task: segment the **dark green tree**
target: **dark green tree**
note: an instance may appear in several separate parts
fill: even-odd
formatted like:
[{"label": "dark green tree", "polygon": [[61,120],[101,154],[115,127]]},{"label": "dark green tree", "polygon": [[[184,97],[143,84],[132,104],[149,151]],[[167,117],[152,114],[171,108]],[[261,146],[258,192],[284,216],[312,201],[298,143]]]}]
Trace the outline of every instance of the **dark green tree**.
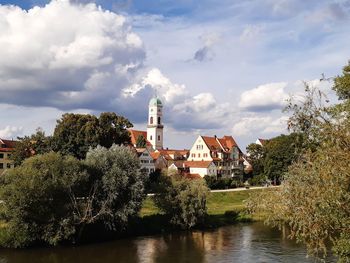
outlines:
[{"label": "dark green tree", "polygon": [[247,151],[247,156],[248,162],[252,165],[253,171],[253,176],[258,176],[263,174],[264,172],[264,164],[265,152],[265,148],[262,146],[258,144],[254,143],[250,144],[249,144],[246,149]]},{"label": "dark green tree", "polygon": [[109,147],[113,144],[126,144],[130,142],[130,137],[127,128],[132,127],[132,124],[125,118],[114,113],[107,112],[101,114],[99,118],[93,115],[85,114],[75,114],[71,113],[63,115],[61,119],[57,121],[57,124],[52,139],[54,151],[58,151],[64,154],[70,154],[80,159],[84,159],[90,147],[94,148],[98,145]]},{"label": "dark green tree", "polygon": [[302,151],[302,136],[296,133],[293,133],[289,135],[281,135],[277,137],[273,138],[268,141],[264,147],[265,156],[263,160],[263,164],[264,174],[271,180],[276,183],[280,182],[282,178],[284,173],[288,170],[288,168],[293,162],[297,160],[300,155]]},{"label": "dark green tree", "polygon": [[350,230],[349,226],[350,218],[350,118],[350,63],[343,68],[343,74],[335,78],[333,88],[339,98],[339,102],[335,105],[327,105],[327,99],[317,87],[306,87],[305,98],[302,102],[290,103],[288,109],[293,113],[288,123],[291,129],[302,133],[304,141],[302,157],[288,168],[281,188],[271,191],[263,191],[249,201],[247,206],[253,210],[262,212],[267,216],[266,221],[272,225],[287,224],[291,231],[291,237],[306,244],[310,255],[325,256],[330,246],[338,257],[340,262],[350,262]]},{"label": "dark green tree", "polygon": [[17,138],[18,140],[15,145],[15,148],[11,158],[13,159],[16,166],[21,164],[25,159],[30,157],[36,154],[42,154],[51,151],[51,137],[46,137],[44,131],[40,128],[38,128],[35,133],[30,136],[20,137]]},{"label": "dark green tree", "polygon": [[139,135],[137,138],[136,145],[137,148],[145,148],[146,146],[147,141],[146,140],[143,135]]},{"label": "dark green tree", "polygon": [[190,229],[202,221],[203,221],[207,211],[206,200],[209,191],[204,180],[194,180],[188,179],[176,174],[171,176],[162,175],[162,182],[160,183],[159,192],[155,194],[154,199],[156,206],[167,215],[170,217],[170,223],[180,227],[183,229]]}]

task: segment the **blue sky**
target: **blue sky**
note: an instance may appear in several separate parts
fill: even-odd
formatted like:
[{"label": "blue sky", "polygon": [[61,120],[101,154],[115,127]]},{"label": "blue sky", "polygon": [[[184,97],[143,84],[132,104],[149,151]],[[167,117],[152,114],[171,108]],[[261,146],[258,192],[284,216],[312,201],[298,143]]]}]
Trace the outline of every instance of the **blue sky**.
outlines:
[{"label": "blue sky", "polygon": [[0,98],[0,136],[9,138],[32,133],[40,125],[49,135],[54,128],[56,119],[65,112],[77,112],[98,114],[103,111],[114,111],[127,117],[140,129],[145,129],[147,103],[156,89],[165,104],[166,135],[165,142],[168,147],[190,148],[198,134],[209,135],[233,135],[243,148],[258,137],[269,138],[286,132],[286,115],[281,111],[285,105],[285,99],[303,91],[303,80],[321,86],[328,93],[330,89],[330,83],[319,83],[320,75],[333,76],[338,74],[350,58],[350,0],[252,0],[248,1],[180,0],[176,1],[164,0],[124,0],[114,1],[58,0],[50,2],[41,0],[13,1],[0,1],[0,89],[3,94]]}]

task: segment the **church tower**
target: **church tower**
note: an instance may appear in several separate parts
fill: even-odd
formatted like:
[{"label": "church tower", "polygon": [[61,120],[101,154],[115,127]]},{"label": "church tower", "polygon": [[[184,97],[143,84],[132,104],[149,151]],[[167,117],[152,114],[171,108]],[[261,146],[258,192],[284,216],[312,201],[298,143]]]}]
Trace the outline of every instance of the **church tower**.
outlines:
[{"label": "church tower", "polygon": [[154,149],[162,149],[163,147],[163,127],[162,110],[163,106],[162,103],[158,97],[155,97],[150,100],[149,105],[149,112],[147,130],[147,134],[148,140],[152,145]]}]

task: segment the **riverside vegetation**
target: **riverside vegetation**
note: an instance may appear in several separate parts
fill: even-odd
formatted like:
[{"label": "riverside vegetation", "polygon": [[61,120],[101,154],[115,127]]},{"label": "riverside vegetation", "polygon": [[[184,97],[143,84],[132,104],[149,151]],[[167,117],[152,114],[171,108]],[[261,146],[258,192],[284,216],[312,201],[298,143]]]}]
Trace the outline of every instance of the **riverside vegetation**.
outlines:
[{"label": "riverside vegetation", "polygon": [[[140,172],[139,160],[131,148],[119,144],[127,144],[130,140],[127,129],[132,126],[128,120],[113,113],[102,113],[99,118],[92,115],[66,114],[59,120],[52,136],[46,136],[40,128],[34,135],[19,138],[13,156],[16,167],[3,173],[0,179],[0,217],[0,247],[25,247],[39,245],[73,244],[119,237],[125,235],[135,235],[182,229],[186,230],[196,227],[212,227],[235,222],[239,217],[239,211],[232,211],[214,216],[207,213],[207,198],[209,190],[203,180],[193,181],[177,175],[168,176],[162,175],[148,177]],[[156,194],[152,199],[159,213],[146,216],[139,216],[141,208],[146,197],[146,188],[156,190]]]},{"label": "riverside vegetation", "polygon": [[327,248],[331,248],[334,253],[338,258],[340,262],[350,262],[350,144],[350,62],[343,69],[342,74],[334,78],[333,89],[338,97],[338,103],[329,105],[329,100],[321,90],[316,87],[305,85],[305,95],[300,102],[292,98],[287,108],[292,114],[289,120],[289,128],[303,137],[303,142],[296,161],[289,167],[283,176],[282,186],[276,191],[270,192],[262,192],[254,197],[248,202],[248,206],[251,211],[265,214],[267,223],[274,226],[281,226],[288,225],[291,230],[290,237],[306,244],[309,254],[323,258],[328,253]]}]

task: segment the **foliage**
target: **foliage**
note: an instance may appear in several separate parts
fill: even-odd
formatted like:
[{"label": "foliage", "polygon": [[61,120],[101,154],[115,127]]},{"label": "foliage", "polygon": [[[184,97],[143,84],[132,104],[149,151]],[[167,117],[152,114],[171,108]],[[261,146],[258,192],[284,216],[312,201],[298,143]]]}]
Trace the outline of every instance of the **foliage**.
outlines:
[{"label": "foliage", "polygon": [[139,135],[137,138],[136,145],[137,148],[145,148],[146,146],[147,141],[146,140],[143,135]]},{"label": "foliage", "polygon": [[265,147],[265,156],[263,161],[264,165],[264,175],[269,179],[275,182],[280,182],[284,173],[287,171],[289,165],[291,165],[300,156],[302,149],[302,136],[296,133],[293,133],[289,135],[281,135],[269,140],[264,147]]},{"label": "foliage", "polygon": [[206,201],[208,190],[203,180],[193,180],[184,178],[180,176],[165,177],[164,175],[162,186],[162,192],[158,193],[154,196],[154,200],[157,207],[167,215],[170,216],[170,220],[171,224],[178,226],[184,229],[190,229],[198,223],[203,221],[207,211]]},{"label": "foliage", "polygon": [[73,157],[53,152],[35,156],[24,161],[22,165],[8,171],[1,178],[1,185],[0,200],[4,201],[4,216],[8,222],[8,225],[0,238],[0,245],[11,247],[21,247],[30,245],[36,242],[41,242],[55,245],[64,241],[74,242],[80,238],[86,225],[103,224],[108,230],[119,230],[126,226],[129,218],[138,214],[144,198],[144,180],[139,170],[139,162],[137,156],[127,147],[114,145],[109,149],[99,147],[89,151],[85,161],[80,161]]},{"label": "foliage", "polygon": [[259,175],[258,175],[251,177],[253,178],[249,178],[248,181],[249,185],[254,186],[260,186],[266,184],[271,183],[269,179],[263,174]]},{"label": "foliage", "polygon": [[140,172],[139,160],[132,150],[124,146],[113,145],[110,149],[99,146],[95,149],[91,149],[87,154],[85,163],[90,169],[92,176],[91,185],[89,191],[89,200],[91,215],[89,221],[100,220],[110,229],[117,230],[125,226],[129,218],[137,215],[140,210],[145,197],[144,190],[145,177]]},{"label": "foliage", "polygon": [[246,149],[247,151],[247,158],[248,162],[252,165],[253,171],[253,176],[258,176],[264,173],[264,164],[265,152],[265,148],[262,146],[258,144],[254,143],[251,144],[249,144]]},{"label": "foliage", "polygon": [[47,153],[49,154],[35,156],[24,161],[22,165],[14,169],[9,170],[2,178],[1,185],[0,199],[4,201],[5,211],[5,216],[8,222],[8,226],[2,240],[0,241],[3,246],[15,247],[26,246],[34,242],[44,242],[55,245],[62,240],[70,239],[75,234],[76,214],[72,213],[71,201],[69,193],[74,192],[79,193],[78,188],[87,179],[87,174],[82,165],[74,157],[65,157],[55,153]]},{"label": "foliage", "polygon": [[232,178],[216,178],[212,176],[207,175],[203,177],[207,185],[210,189],[221,189],[236,188],[242,186],[242,184],[239,180]]},{"label": "foliage", "polygon": [[72,155],[79,159],[84,159],[90,147],[94,148],[98,145],[106,147],[111,147],[112,144],[125,144],[130,142],[130,138],[127,129],[128,128],[132,127],[132,125],[127,119],[112,112],[101,113],[99,118],[93,115],[85,114],[75,114],[71,113],[63,115],[61,119],[57,121],[52,140],[53,144],[52,146],[54,151],[58,151],[64,154]]},{"label": "foliage", "polygon": [[350,262],[350,256],[350,153],[350,110],[349,103],[350,99],[349,64],[344,68],[343,75],[335,78],[333,89],[337,92],[341,103],[326,108],[327,100],[317,88],[306,87],[305,99],[301,103],[288,106],[293,113],[289,122],[290,128],[295,131],[303,132],[303,156],[289,168],[281,188],[277,191],[261,193],[250,200],[248,207],[255,211],[260,211],[266,214],[267,222],[273,225],[288,224],[291,229],[291,236],[307,245],[309,253],[314,255],[327,254],[326,243],[330,241],[333,250],[339,258],[339,262]]},{"label": "foliage", "polygon": [[25,159],[30,157],[35,154],[41,154],[45,153],[50,152],[51,148],[51,137],[46,137],[44,131],[40,128],[36,129],[36,133],[29,136],[22,137],[18,137],[18,141],[16,142],[14,152],[13,150],[12,157],[11,157],[14,161],[14,163],[16,166],[21,164]]}]

